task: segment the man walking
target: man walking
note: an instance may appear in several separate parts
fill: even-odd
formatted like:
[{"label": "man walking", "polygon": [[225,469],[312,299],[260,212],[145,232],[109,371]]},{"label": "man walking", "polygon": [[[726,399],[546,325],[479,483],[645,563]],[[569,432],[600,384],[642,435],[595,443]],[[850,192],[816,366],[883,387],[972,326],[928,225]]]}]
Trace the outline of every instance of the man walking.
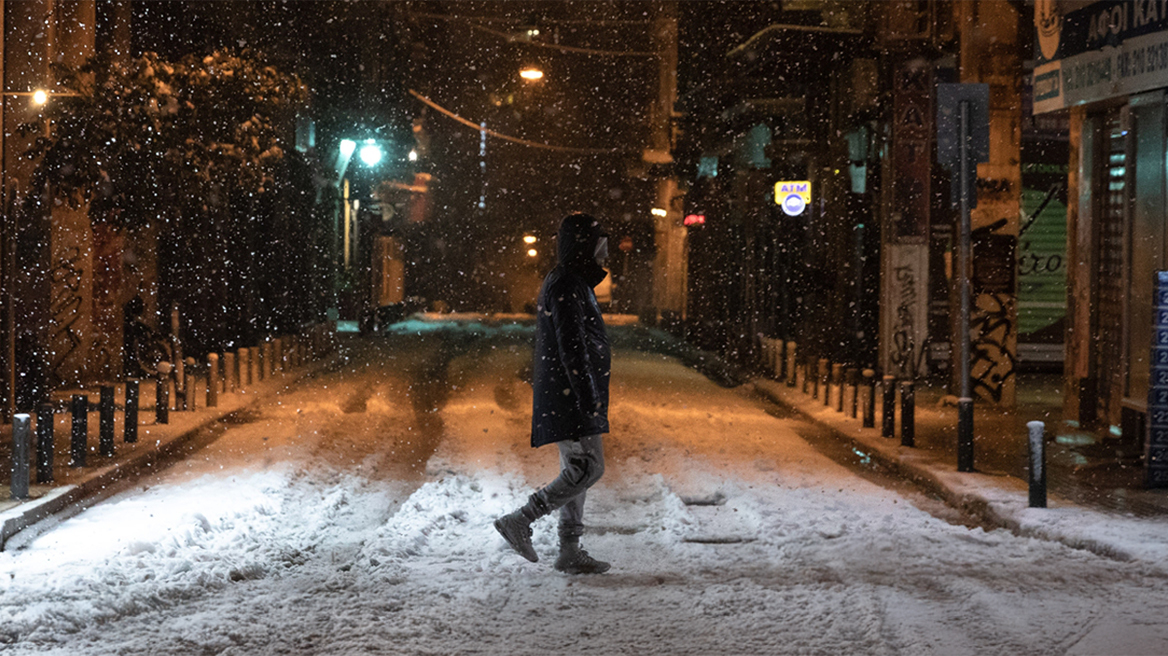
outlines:
[{"label": "man walking", "polygon": [[494,521],[494,526],[514,550],[533,563],[539,559],[532,545],[531,523],[559,508],[560,551],[554,569],[571,574],[604,573],[611,565],[593,558],[580,547],[586,490],[600,479],[604,471],[602,434],[609,431],[607,415],[611,353],[605,326],[593,290],[607,275],[601,264],[608,255],[606,234],[595,217],[577,212],[563,219],[558,234],[558,265],[546,276],[539,294],[536,316],[533,387],[532,447],[556,443],[560,451],[561,472],[555,480],[530,496],[525,506]]}]

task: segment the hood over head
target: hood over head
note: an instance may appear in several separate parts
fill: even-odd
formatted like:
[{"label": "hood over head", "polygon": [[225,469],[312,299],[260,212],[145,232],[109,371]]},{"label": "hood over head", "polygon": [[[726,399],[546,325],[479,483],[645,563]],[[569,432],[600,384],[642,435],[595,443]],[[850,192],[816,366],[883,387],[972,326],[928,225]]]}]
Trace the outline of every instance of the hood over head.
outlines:
[{"label": "hood over head", "polygon": [[561,266],[582,276],[592,287],[600,283],[607,274],[596,261],[596,249],[601,237],[608,237],[607,233],[596,218],[584,213],[573,213],[564,218],[558,231],[557,242],[558,261]]}]

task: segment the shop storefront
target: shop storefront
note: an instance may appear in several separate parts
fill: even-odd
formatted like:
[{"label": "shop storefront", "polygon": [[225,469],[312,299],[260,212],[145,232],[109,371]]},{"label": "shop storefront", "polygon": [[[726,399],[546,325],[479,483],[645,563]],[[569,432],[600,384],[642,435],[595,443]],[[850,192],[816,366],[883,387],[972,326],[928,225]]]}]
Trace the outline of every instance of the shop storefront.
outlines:
[{"label": "shop storefront", "polygon": [[1144,439],[1149,397],[1149,362],[1153,331],[1153,284],[1156,271],[1168,269],[1168,166],[1168,115],[1165,91],[1168,86],[1168,3],[1157,1],[1062,2],[1039,0],[1035,13],[1039,60],[1033,76],[1035,116],[1061,111],[1069,115],[1070,147],[1067,203],[1068,293],[1066,344],[1066,416],[1136,443]]}]

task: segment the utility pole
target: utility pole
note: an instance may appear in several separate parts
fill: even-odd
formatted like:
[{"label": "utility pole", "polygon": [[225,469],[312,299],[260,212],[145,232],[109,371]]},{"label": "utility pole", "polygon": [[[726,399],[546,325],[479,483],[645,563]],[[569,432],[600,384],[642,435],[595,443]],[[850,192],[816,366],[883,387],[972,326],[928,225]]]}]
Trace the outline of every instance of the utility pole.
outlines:
[{"label": "utility pole", "polygon": [[[669,316],[675,319],[683,318],[686,302],[685,229],[682,225],[682,206],[676,178],[671,174],[657,178],[656,208],[665,210],[664,215],[657,213],[654,218],[656,252],[653,271],[653,304],[658,317]],[[649,165],[664,165],[672,163],[672,121],[677,92],[678,37],[677,6],[674,0],[661,0],[654,3],[653,42],[658,61],[658,93],[652,107],[649,143],[643,154],[643,161]]]}]

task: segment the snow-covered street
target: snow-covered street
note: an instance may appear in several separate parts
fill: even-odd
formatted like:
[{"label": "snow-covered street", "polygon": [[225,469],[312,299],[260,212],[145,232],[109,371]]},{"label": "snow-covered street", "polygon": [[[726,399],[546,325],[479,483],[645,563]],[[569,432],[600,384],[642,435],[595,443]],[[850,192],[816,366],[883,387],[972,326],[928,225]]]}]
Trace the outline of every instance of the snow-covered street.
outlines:
[{"label": "snow-covered street", "polygon": [[1168,654],[1168,567],[1163,563],[1112,560],[1059,544],[948,522],[918,507],[913,497],[876,485],[823,455],[800,437],[801,423],[739,390],[722,388],[670,357],[628,347],[615,350],[606,476],[590,494],[585,547],[614,566],[605,576],[571,577],[552,571],[556,540],[553,518],[534,525],[541,563],[530,564],[508,549],[491,526],[492,518],[513,508],[558,471],[554,448],[530,449],[530,328],[407,323],[393,336],[348,343],[344,365],[298,383],[272,403],[236,420],[215,443],[159,476],[78,515],[19,550],[0,553],[0,652],[7,654],[526,654]]}]

